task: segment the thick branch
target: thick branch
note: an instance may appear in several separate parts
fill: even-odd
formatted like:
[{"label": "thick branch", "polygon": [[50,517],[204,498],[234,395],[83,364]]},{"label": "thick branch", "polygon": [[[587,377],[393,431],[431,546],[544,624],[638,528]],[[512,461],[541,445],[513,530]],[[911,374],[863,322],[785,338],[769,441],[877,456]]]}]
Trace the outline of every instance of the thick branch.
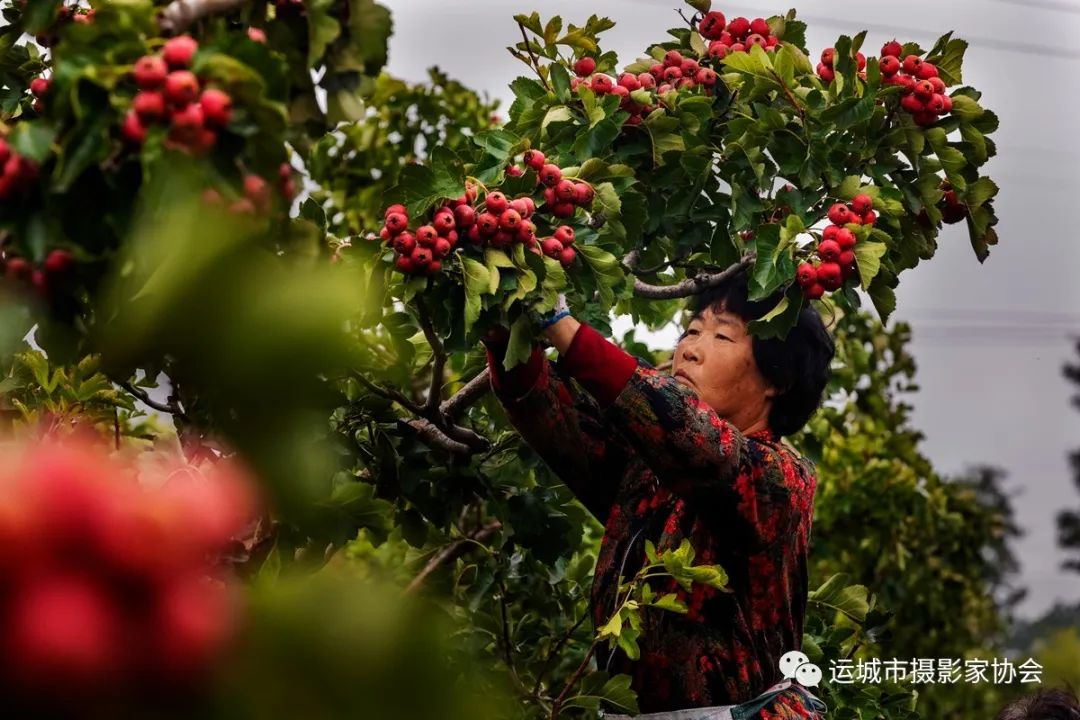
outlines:
[{"label": "thick branch", "polygon": [[[634,284],[634,294],[640,297],[660,300],[687,297],[699,294],[726,281],[735,275],[753,266],[756,260],[756,253],[750,253],[720,273],[701,275],[687,279],[675,284],[663,286],[652,285],[636,278]],[[641,256],[636,249],[623,258],[624,264],[633,269]]]},{"label": "thick branch", "polygon": [[465,410],[481,398],[490,388],[490,372],[488,368],[484,369],[452,396],[441,404],[440,410],[447,419],[452,421]]},{"label": "thick branch", "polygon": [[437,411],[441,400],[441,392],[444,376],[444,371],[448,356],[441,340],[434,328],[426,308],[421,299],[416,297],[417,314],[419,322],[433,353],[432,379],[423,415],[429,418]]},{"label": "thick branch", "polygon": [[424,443],[433,448],[445,450],[453,454],[468,455],[472,453],[472,449],[467,444],[452,439],[433,423],[425,419],[419,418],[410,420],[399,420],[399,422],[412,428],[419,434]]},{"label": "thick branch", "polygon": [[248,2],[248,0],[175,0],[158,13],[158,24],[166,33],[173,34],[181,33],[194,23],[203,18],[211,15],[227,13],[240,7]]},{"label": "thick branch", "polygon": [[432,557],[419,574],[414,578],[406,589],[409,593],[414,592],[422,585],[426,578],[440,567],[457,559],[467,550],[468,546],[476,542],[483,543],[502,528],[501,521],[495,520],[475,530],[466,537],[458,540],[445,547]]}]

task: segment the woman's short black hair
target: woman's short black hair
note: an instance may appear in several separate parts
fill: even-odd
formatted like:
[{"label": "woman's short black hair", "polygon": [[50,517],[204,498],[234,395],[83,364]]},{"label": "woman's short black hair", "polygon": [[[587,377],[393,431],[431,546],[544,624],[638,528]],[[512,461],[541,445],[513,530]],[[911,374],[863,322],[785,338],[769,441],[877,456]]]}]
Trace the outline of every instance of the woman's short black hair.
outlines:
[{"label": "woman's short black hair", "polygon": [[1072,689],[1043,689],[1033,694],[1016,700],[1000,710],[995,720],[1080,720],[1080,702]]},{"label": "woman's short black hair", "polygon": [[[807,302],[800,312],[797,322],[784,339],[751,337],[755,362],[764,379],[778,390],[769,414],[769,426],[779,436],[791,435],[802,428],[821,404],[836,346],[816,309]],[[742,271],[723,283],[707,290],[693,299],[689,307],[696,318],[708,307],[714,312],[727,311],[748,322],[759,319],[773,309],[784,295],[780,290],[771,296],[757,301],[748,301],[748,275]]]}]

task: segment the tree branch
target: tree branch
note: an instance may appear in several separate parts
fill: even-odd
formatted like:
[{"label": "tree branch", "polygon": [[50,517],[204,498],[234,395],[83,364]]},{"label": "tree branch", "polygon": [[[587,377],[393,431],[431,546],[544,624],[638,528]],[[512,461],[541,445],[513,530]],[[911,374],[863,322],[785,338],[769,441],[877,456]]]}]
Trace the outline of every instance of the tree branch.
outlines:
[{"label": "tree branch", "polygon": [[[635,277],[634,288],[634,294],[640,297],[659,300],[687,297],[699,294],[726,281],[735,275],[752,267],[756,261],[756,253],[749,253],[738,262],[719,273],[701,275],[687,279],[672,285],[661,286],[649,284]],[[637,249],[628,253],[624,258],[622,263],[633,270],[640,259],[640,253]]]},{"label": "tree branch", "polygon": [[425,336],[433,352],[432,378],[428,395],[424,410],[422,414],[430,419],[438,410],[441,399],[441,392],[444,376],[444,371],[448,356],[441,340],[433,326],[425,305],[418,295],[415,299],[418,319]]},{"label": "tree branch", "polygon": [[452,454],[463,455],[470,455],[473,451],[469,445],[452,439],[433,423],[425,419],[418,418],[410,420],[400,419],[399,423],[409,426],[419,434],[424,443],[433,448],[444,450]]},{"label": "tree branch", "polygon": [[227,13],[240,7],[248,2],[248,0],[175,0],[158,13],[157,19],[159,27],[167,33],[174,34],[181,33],[194,23],[203,18],[211,15]]},{"label": "tree branch", "polygon": [[417,415],[423,416],[423,409],[399,391],[393,388],[384,387],[376,384],[369,380],[358,372],[353,372],[353,376],[372,392],[385,398],[400,404],[411,412]]},{"label": "tree branch", "polygon": [[533,67],[546,90],[551,91],[552,89],[545,78],[540,71],[539,61],[533,51],[528,38],[525,27],[520,22],[518,23],[524,42],[526,51],[527,51],[532,62]]},{"label": "tree branch", "polygon": [[151,399],[147,392],[130,384],[128,381],[117,382],[122,388],[135,397],[141,402],[155,410],[173,415],[188,423],[189,419],[174,396],[170,396],[169,402],[166,404]]},{"label": "tree branch", "polygon": [[485,368],[452,396],[441,404],[440,410],[447,419],[453,421],[461,413],[477,401],[490,390],[490,370]]},{"label": "tree branch", "polygon": [[495,520],[476,529],[466,537],[457,540],[445,547],[429,560],[423,569],[410,583],[406,589],[407,593],[415,592],[422,585],[426,578],[443,565],[452,562],[462,555],[467,550],[468,546],[476,542],[484,542],[502,528],[501,521]]},{"label": "tree branch", "polygon": [[556,699],[553,704],[550,716],[550,720],[555,720],[567,696],[586,670],[591,659],[597,647],[597,643],[595,640],[590,647],[584,659],[567,682],[561,693]]}]

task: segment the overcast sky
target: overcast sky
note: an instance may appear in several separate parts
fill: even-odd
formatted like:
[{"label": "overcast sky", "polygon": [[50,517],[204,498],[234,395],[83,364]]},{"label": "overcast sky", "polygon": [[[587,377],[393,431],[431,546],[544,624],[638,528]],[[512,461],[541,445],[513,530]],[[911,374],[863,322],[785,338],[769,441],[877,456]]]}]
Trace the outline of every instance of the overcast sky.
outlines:
[{"label": "overcast sky", "polygon": [[[1075,357],[1071,337],[1080,335],[1080,240],[1073,231],[1080,182],[1073,166],[1080,162],[1077,132],[1080,50],[1073,48],[1080,33],[1080,1],[964,0],[947,4],[925,0],[885,3],[845,0],[787,2],[776,6],[714,2],[726,15],[769,16],[795,5],[809,26],[806,43],[813,56],[841,35],[870,29],[865,48],[874,55],[885,40],[917,41],[926,46],[948,29],[971,42],[964,68],[964,81],[984,91],[982,103],[1000,115],[1001,127],[994,136],[1000,152],[987,168],[1002,190],[996,203],[1001,243],[981,267],[973,255],[963,224],[945,228],[934,260],[902,275],[895,318],[912,323],[920,389],[911,399],[914,425],[927,435],[922,447],[940,472],[956,473],[975,462],[998,465],[1008,472],[1007,488],[1020,492],[1014,502],[1027,536],[1017,545],[1030,598],[1021,606],[1021,615],[1039,615],[1057,601],[1080,601],[1080,575],[1061,573],[1053,517],[1061,506],[1080,507],[1080,497],[1070,481],[1066,452],[1080,446],[1080,413],[1069,406],[1070,387],[1061,375],[1062,364]],[[582,25],[592,12],[615,20],[602,45],[628,63],[678,23],[678,0],[528,0],[382,0],[392,10],[396,29],[390,45],[389,72],[408,80],[422,81],[433,64],[470,87],[503,100],[503,116],[510,105],[509,81],[529,71],[504,49],[521,37],[511,15],[534,10]],[[658,344],[674,344],[675,329],[653,336]]]}]

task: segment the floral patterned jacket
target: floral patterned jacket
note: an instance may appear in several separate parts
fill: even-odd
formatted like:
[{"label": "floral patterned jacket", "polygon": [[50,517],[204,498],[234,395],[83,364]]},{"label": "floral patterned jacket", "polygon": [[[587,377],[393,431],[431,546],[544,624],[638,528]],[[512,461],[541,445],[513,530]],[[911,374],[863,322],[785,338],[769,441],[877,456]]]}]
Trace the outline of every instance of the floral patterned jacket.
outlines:
[{"label": "floral patterned jacket", "polygon": [[[500,363],[506,347],[489,343],[487,352],[494,392],[522,437],[605,526],[592,589],[591,617],[598,628],[613,612],[620,577],[632,577],[643,564],[645,539],[651,539],[659,550],[677,547],[684,538],[690,538],[698,564],[720,564],[728,574],[731,594],[696,584],[688,594],[671,581],[653,589],[678,593],[690,609],[686,615],[645,607],[639,661],[630,661],[621,650],[598,652],[599,667],[631,675],[642,713],[742,703],[751,700],[782,678],[778,664],[784,652],[800,649],[808,589],[807,562],[816,479],[813,465],[768,430],[744,436],[705,404],[694,391],[622,350],[583,323],[566,352],[552,364],[537,347],[527,363],[506,371]],[[797,693],[786,693],[760,717],[812,717]]]}]

